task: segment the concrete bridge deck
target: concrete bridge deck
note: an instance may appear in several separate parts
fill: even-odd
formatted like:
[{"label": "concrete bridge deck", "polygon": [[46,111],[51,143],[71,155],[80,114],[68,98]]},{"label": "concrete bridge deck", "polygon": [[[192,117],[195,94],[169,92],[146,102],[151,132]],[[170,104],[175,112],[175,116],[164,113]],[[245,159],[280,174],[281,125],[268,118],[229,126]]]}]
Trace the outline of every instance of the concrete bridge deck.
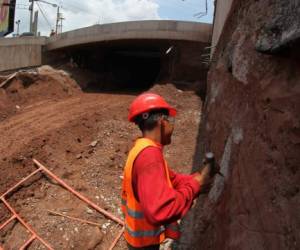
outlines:
[{"label": "concrete bridge deck", "polygon": [[122,40],[127,40],[131,39],[136,40],[180,40],[198,42],[209,43],[211,38],[211,29],[212,25],[203,23],[178,21],[159,20],[157,21],[138,21],[124,22],[100,25],[96,25],[67,32],[57,36],[49,38],[47,42],[47,50],[53,50],[72,46],[76,46],[84,44]]},{"label": "concrete bridge deck", "polygon": [[212,25],[203,23],[179,21],[160,20],[136,21],[96,25],[66,32],[53,37],[33,37],[1,38],[0,41],[0,71],[11,70],[21,68],[41,65],[43,61],[47,61],[47,51],[52,52],[63,50],[61,51],[77,48],[89,47],[93,50],[92,46],[116,46],[117,43],[127,47],[128,42],[133,46],[139,46],[145,41],[150,45],[157,47],[162,47],[162,42],[165,46],[178,42],[199,43],[199,50],[204,46],[208,46],[211,40]]}]

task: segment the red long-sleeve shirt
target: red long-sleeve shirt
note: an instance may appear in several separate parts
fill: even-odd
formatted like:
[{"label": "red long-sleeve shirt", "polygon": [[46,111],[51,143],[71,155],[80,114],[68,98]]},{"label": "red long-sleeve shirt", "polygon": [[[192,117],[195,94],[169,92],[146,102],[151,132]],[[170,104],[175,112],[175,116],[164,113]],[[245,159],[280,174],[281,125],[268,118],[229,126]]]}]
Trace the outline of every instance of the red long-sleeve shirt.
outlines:
[{"label": "red long-sleeve shirt", "polygon": [[173,189],[168,186],[164,165],[162,147],[148,147],[139,154],[134,163],[133,168],[133,188],[136,198],[140,203],[146,218],[152,225],[161,225],[173,222],[183,217],[191,207],[193,200],[198,194],[200,190],[200,184],[194,179],[192,175],[188,175],[178,174],[170,170],[170,178],[173,185]]}]

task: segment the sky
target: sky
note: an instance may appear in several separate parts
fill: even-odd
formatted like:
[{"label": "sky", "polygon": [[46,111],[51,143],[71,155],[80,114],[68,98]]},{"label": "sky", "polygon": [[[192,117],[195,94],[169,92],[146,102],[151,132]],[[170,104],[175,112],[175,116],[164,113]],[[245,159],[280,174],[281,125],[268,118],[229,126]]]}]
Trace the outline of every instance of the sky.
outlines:
[{"label": "sky", "polygon": [[[214,0],[207,0],[208,4],[208,11],[206,16],[199,18],[194,14],[205,12],[205,4],[206,0],[42,0],[61,6],[61,11],[64,18],[63,23],[63,32],[97,24],[111,23],[115,22],[141,20],[179,20],[212,23],[213,17]],[[55,28],[55,24],[57,8],[42,2],[35,2],[35,10],[39,10],[39,20],[38,29],[42,35],[49,35],[51,30]],[[20,33],[29,31],[29,0],[17,0],[17,7],[15,15],[15,21],[20,20]],[[15,24],[15,32],[18,31]]]}]

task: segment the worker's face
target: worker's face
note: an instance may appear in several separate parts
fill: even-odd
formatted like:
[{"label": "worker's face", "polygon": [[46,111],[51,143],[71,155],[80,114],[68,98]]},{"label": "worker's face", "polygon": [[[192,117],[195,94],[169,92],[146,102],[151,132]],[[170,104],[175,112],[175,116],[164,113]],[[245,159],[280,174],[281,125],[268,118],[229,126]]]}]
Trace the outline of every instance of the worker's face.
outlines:
[{"label": "worker's face", "polygon": [[169,145],[171,143],[171,139],[174,128],[174,121],[175,121],[173,117],[163,116],[160,121],[161,125],[161,144],[164,145]]}]

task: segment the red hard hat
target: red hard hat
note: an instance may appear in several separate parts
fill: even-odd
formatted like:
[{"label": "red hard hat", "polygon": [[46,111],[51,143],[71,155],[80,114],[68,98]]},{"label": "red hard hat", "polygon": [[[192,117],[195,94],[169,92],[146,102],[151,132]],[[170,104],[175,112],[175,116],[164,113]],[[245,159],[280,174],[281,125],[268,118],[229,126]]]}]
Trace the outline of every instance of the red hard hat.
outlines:
[{"label": "red hard hat", "polygon": [[131,104],[129,110],[128,120],[131,122],[134,122],[135,117],[145,112],[148,112],[157,109],[165,109],[169,111],[169,115],[171,116],[175,116],[177,112],[175,108],[171,107],[164,99],[164,98],[159,95],[152,93],[144,93],[136,97],[136,98]]}]

